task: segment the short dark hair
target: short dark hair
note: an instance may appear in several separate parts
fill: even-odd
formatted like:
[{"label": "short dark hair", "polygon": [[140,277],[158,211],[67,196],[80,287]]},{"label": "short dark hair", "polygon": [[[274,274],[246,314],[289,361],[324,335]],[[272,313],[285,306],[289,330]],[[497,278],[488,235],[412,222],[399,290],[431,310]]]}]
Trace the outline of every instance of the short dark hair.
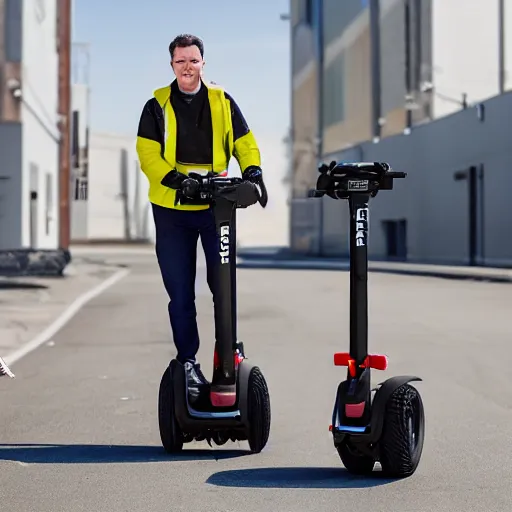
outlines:
[{"label": "short dark hair", "polygon": [[169,47],[169,51],[172,60],[176,48],[179,47],[183,48],[195,45],[198,47],[202,58],[204,55],[204,45],[202,40],[198,37],[191,34],[180,34],[170,43]]}]

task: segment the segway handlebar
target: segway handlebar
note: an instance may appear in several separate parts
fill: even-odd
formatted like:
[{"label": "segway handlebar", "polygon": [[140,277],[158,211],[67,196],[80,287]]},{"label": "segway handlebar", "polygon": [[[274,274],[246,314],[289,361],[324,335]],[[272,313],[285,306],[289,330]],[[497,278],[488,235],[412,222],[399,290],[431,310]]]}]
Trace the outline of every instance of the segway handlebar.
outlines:
[{"label": "segway handlebar", "polygon": [[[268,195],[266,187],[262,179],[256,184],[238,177],[230,177],[220,176],[211,172],[205,175],[194,174],[194,178],[199,182],[199,188],[197,194],[201,201],[210,202],[214,202],[217,198],[222,198],[236,204],[236,208],[246,208],[258,202],[264,209],[268,201]],[[185,202],[183,196],[180,201]]]},{"label": "segway handlebar", "polygon": [[379,190],[393,190],[393,180],[399,178],[405,178],[408,174],[404,172],[393,171],[388,163],[382,162],[370,162],[336,163],[334,160],[329,166],[322,164],[319,168],[320,176],[318,177],[315,189],[309,190],[308,197],[321,197],[327,195],[335,199],[347,199],[351,193],[369,193],[372,197],[376,196]]}]

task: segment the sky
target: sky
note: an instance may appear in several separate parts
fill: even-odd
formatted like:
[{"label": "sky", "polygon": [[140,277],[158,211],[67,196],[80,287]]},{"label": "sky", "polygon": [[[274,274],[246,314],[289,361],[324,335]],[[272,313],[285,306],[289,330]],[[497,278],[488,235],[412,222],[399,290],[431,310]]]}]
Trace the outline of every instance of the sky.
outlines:
[{"label": "sky", "polygon": [[256,135],[284,137],[289,123],[290,72],[289,39],[289,22],[280,20],[280,13],[288,13],[288,0],[195,0],[191,1],[139,0],[74,0],[73,41],[90,44],[89,84],[91,88],[91,127],[95,130],[130,134],[136,131],[138,120],[145,101],[150,98],[154,89],[167,84],[174,78],[169,62],[168,45],[177,34],[186,32],[201,36],[205,45],[205,79],[219,83],[235,98]]},{"label": "sky", "polygon": [[[179,33],[192,33],[203,39],[205,50],[204,79],[216,82],[234,97],[256,137],[262,154],[262,165],[269,194],[269,202],[263,216],[252,207],[240,214],[244,223],[239,230],[240,237],[245,237],[250,244],[280,245],[287,242],[288,232],[287,188],[282,181],[287,170],[286,149],[283,141],[290,123],[290,32],[289,21],[280,20],[280,15],[289,12],[289,0],[196,0],[190,1],[160,0],[74,0],[72,39],[74,43],[87,43],[89,47],[88,83],[90,87],[90,127],[92,131],[136,136],[138,122],[143,106],[157,88],[168,84],[174,79],[168,49],[170,41]],[[268,219],[272,219],[272,233],[268,228]]]}]

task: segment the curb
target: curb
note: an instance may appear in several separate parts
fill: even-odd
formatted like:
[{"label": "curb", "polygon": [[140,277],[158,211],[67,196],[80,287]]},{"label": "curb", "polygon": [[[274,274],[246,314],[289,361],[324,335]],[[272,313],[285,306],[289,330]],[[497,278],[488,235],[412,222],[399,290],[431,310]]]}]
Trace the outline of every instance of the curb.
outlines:
[{"label": "curb", "polygon": [[[404,264],[384,263],[369,261],[368,266],[369,272],[376,272],[393,274],[465,280],[473,280],[486,282],[507,283],[512,282],[512,270],[483,267],[478,267],[474,269],[466,267],[447,267],[439,265]],[[290,259],[255,257],[238,257],[237,267],[243,269],[271,269],[294,270],[315,270],[348,271],[350,267],[349,261],[344,261],[296,259]]]}]

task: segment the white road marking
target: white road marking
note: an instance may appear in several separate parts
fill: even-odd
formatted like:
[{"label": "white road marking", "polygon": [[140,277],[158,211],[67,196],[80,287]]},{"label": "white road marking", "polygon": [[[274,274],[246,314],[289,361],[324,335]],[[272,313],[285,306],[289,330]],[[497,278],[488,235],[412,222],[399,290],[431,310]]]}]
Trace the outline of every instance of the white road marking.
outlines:
[{"label": "white road marking", "polygon": [[29,342],[4,358],[5,362],[10,365],[19,360],[23,357],[31,352],[50,339],[68,322],[78,313],[80,309],[90,301],[98,296],[130,273],[130,269],[122,269],[114,274],[94,288],[76,298],[65,311],[50,325],[42,332]]}]

